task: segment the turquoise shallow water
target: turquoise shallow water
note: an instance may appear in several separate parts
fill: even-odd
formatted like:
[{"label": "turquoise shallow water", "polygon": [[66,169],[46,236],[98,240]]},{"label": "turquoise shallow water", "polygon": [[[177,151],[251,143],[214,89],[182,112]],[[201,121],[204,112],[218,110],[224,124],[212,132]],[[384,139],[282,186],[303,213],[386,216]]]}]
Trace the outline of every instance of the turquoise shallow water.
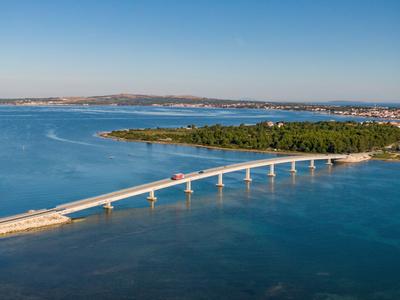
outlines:
[{"label": "turquoise shallow water", "polygon": [[[183,194],[181,186],[157,192],[158,199],[155,210],[149,210],[144,195],[118,202],[112,214],[105,214],[100,207],[81,213],[86,219],[71,225],[0,239],[0,299],[319,299],[400,299],[400,189],[399,184],[400,164],[376,161],[353,165],[335,165],[332,169],[318,162],[315,173],[310,173],[305,164],[299,164],[296,177],[289,176],[289,166],[277,166],[278,175],[272,182],[263,168],[252,172],[253,181],[248,187],[242,180],[244,174],[236,173],[224,177],[226,186],[221,193],[215,187],[215,178],[193,183],[194,193],[190,199]],[[7,215],[33,208],[42,208],[166,177],[177,171],[189,171],[270,156],[263,154],[212,150],[175,146],[117,142],[96,138],[96,131],[132,127],[178,126],[194,123],[199,125],[219,122],[225,124],[253,123],[263,120],[333,119],[329,116],[293,112],[106,107],[31,108],[0,107],[0,216]]]}]

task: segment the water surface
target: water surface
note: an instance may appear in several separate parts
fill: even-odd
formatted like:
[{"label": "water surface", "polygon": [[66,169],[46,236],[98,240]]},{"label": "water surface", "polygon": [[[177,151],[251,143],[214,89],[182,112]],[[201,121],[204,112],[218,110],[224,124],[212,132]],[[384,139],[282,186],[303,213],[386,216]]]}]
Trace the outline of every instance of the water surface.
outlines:
[{"label": "water surface", "polygon": [[[297,165],[299,170],[295,177],[290,176],[287,165],[278,166],[276,179],[267,178],[265,168],[252,171],[253,182],[248,186],[242,181],[244,173],[224,175],[225,188],[220,192],[215,186],[216,178],[211,178],[193,183],[194,194],[188,199],[179,186],[157,192],[158,199],[155,210],[149,209],[145,194],[118,202],[110,215],[98,207],[78,214],[86,217],[83,221],[61,227],[0,239],[0,299],[310,299],[400,299],[400,293],[400,191],[399,186],[400,164],[376,161],[353,165],[337,165],[331,168],[319,162],[314,173],[310,173],[305,163]],[[185,172],[271,156],[267,154],[212,150],[181,146],[118,142],[97,138],[95,132],[129,127],[184,126],[190,124],[251,124],[265,120],[305,120],[342,119],[334,116],[295,112],[243,110],[189,109],[122,107],[0,107],[0,215],[4,216],[34,208],[42,208],[163,178],[177,171]]]}]

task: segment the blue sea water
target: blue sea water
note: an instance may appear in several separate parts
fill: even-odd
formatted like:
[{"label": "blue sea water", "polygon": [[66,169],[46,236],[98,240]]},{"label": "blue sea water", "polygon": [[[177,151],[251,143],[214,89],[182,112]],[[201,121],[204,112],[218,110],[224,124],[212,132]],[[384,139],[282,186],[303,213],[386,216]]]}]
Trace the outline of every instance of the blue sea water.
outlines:
[{"label": "blue sea water", "polygon": [[[289,166],[281,165],[276,168],[278,176],[273,179],[267,178],[265,168],[252,171],[253,182],[247,186],[243,181],[243,173],[224,175],[225,188],[220,192],[215,186],[215,177],[193,183],[194,194],[188,198],[179,186],[157,192],[158,201],[154,210],[150,209],[144,195],[117,202],[111,214],[96,208],[77,214],[86,217],[81,221],[59,227],[0,239],[0,299],[311,299],[400,299],[400,189],[399,185],[400,163],[375,161],[351,165],[336,165],[330,168],[320,162],[312,174],[305,164],[299,164],[296,176],[289,176]],[[250,124],[267,120],[278,121],[348,119],[335,116],[298,112],[247,110],[192,109],[148,107],[9,107],[0,107],[0,217],[34,209],[39,209],[167,177],[178,171],[187,172],[211,167],[274,156],[267,154],[212,150],[182,146],[119,142],[98,138],[96,132],[122,128],[169,127],[211,124]]]}]

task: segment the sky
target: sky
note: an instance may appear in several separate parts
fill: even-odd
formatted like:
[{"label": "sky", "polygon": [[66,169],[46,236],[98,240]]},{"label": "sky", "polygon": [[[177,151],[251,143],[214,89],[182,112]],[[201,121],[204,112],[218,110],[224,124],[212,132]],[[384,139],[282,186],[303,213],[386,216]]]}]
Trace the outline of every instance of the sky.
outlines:
[{"label": "sky", "polygon": [[336,100],[390,102],[400,102],[400,1],[396,0],[185,0],[113,0],[105,1],[77,0],[37,1],[0,0],[0,98],[103,95],[122,93],[165,95],[191,95],[232,99],[245,99],[287,101],[329,101]]}]

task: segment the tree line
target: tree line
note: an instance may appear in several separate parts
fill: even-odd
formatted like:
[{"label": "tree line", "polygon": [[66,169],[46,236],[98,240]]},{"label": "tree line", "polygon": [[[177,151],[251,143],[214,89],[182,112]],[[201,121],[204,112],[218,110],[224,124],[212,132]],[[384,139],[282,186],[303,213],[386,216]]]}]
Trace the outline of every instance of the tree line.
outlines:
[{"label": "tree line", "polygon": [[175,129],[158,129],[115,131],[110,134],[112,136],[129,139],[156,141],[168,141],[180,143],[186,143],[227,148],[266,150],[276,150],[323,153],[346,153],[363,152],[381,148],[400,141],[400,129],[389,124],[346,122],[324,121],[320,122],[291,122],[285,123],[281,126],[267,122],[262,122],[255,125],[225,126],[219,124],[211,126],[183,128]]}]

